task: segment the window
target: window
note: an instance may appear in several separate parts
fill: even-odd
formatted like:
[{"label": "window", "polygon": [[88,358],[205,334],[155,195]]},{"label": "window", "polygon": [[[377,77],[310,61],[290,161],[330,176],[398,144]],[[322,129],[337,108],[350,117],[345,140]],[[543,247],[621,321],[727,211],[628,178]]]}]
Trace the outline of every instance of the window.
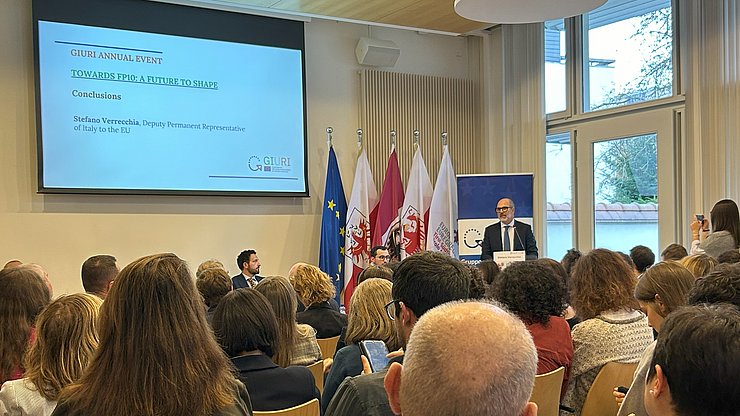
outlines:
[{"label": "window", "polygon": [[545,99],[546,113],[549,114],[567,110],[567,83],[566,62],[567,58],[566,53],[566,38],[565,23],[564,19],[548,21],[544,23],[545,65]]},{"label": "window", "polygon": [[555,259],[561,259],[569,249],[573,247],[572,199],[571,144],[570,132],[551,134],[547,136],[546,153],[547,209],[546,213],[547,221],[547,257]]},{"label": "window", "polygon": [[673,94],[673,78],[672,17],[670,0],[645,1],[627,0],[610,0],[601,7],[584,16],[584,78],[583,104],[585,112],[609,108],[663,98]]}]

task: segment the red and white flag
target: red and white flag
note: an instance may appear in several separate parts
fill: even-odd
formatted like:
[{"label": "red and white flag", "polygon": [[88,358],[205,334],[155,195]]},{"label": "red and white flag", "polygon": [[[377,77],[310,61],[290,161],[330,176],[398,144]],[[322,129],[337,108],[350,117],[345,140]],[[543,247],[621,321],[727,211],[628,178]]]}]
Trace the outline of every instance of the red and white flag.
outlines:
[{"label": "red and white flag", "polygon": [[429,218],[429,238],[427,242],[427,250],[445,253],[453,257],[458,257],[458,207],[456,178],[447,144],[443,149],[443,155],[431,203]]},{"label": "red and white flag", "polygon": [[372,230],[372,246],[381,245],[387,246],[392,257],[398,258],[400,246],[400,225],[399,212],[404,200],[404,192],[399,169],[397,154],[393,145],[389,158],[379,202],[377,219]]},{"label": "red and white flag", "polygon": [[426,166],[419,146],[416,148],[408,180],[405,198],[401,211],[401,259],[426,249],[427,226],[429,218],[429,209],[433,190]]},{"label": "red and white flag", "polygon": [[367,156],[364,148],[358,159],[352,190],[347,210],[345,232],[345,274],[343,300],[345,307],[349,307],[351,297],[357,284],[358,276],[368,265],[371,245],[371,225],[375,219],[373,214],[377,215],[378,197]]}]

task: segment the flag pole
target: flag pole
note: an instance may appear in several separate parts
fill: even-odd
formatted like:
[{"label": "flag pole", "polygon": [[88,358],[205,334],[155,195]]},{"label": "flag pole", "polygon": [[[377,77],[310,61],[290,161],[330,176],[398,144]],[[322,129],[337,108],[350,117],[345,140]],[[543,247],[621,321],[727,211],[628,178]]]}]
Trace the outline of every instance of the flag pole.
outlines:
[{"label": "flag pole", "polygon": [[448,139],[448,135],[446,131],[442,131],[441,136],[442,145],[445,146],[447,146]]},{"label": "flag pole", "polygon": [[419,147],[420,139],[420,131],[417,129],[413,131],[414,139],[414,147],[415,149]]},{"label": "flag pole", "polygon": [[396,130],[391,130],[390,132],[390,136],[392,149],[394,149],[396,145]]},{"label": "flag pole", "polygon": [[328,127],[326,128],[327,138],[327,143],[329,148],[331,148],[333,144],[332,142],[333,138],[332,137],[333,129],[332,127]]}]

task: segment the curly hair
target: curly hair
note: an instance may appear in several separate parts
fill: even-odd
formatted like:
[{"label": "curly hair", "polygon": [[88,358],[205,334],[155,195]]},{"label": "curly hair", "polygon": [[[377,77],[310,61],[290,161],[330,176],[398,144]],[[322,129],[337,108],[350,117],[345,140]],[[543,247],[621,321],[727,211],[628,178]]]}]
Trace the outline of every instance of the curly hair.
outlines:
[{"label": "curly hair", "polygon": [[314,265],[302,264],[297,267],[294,273],[288,277],[302,303],[308,308],[310,305],[327,301],[335,295],[335,289],[329,276]]},{"label": "curly hair", "polygon": [[210,267],[199,271],[196,275],[196,287],[203,298],[205,304],[209,307],[213,307],[217,306],[219,301],[232,289],[232,281],[228,274],[223,268],[217,267]]},{"label": "curly hair", "polygon": [[383,340],[389,351],[394,351],[401,347],[397,332],[384,307],[392,298],[391,294],[392,282],[379,278],[371,278],[362,282],[356,289],[351,298],[348,316],[348,324],[345,338],[346,344],[356,344],[364,340]]},{"label": "curly hair", "polygon": [[551,316],[560,316],[567,306],[566,298],[567,290],[561,277],[545,264],[537,262],[518,262],[510,265],[501,272],[494,286],[493,293],[496,299],[505,305],[513,313],[520,317],[525,323],[530,324],[538,323],[547,325]]},{"label": "curly hair", "polygon": [[683,258],[678,262],[688,269],[693,274],[695,278],[698,278],[706,275],[713,271],[718,264],[718,260],[713,257],[706,254],[695,254]]},{"label": "curly hair", "polygon": [[625,308],[638,309],[639,305],[633,295],[634,289],[636,283],[631,269],[619,253],[606,249],[595,249],[580,258],[576,264],[570,282],[570,296],[571,304],[575,309],[579,317],[584,320],[593,318],[606,311]]}]

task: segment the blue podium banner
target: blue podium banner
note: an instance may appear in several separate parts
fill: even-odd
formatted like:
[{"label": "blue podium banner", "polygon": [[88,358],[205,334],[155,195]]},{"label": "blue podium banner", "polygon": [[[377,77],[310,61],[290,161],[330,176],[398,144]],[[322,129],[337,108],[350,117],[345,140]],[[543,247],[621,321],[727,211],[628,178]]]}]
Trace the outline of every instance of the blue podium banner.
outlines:
[{"label": "blue podium banner", "polygon": [[474,264],[480,263],[481,245],[486,227],[499,221],[495,211],[497,202],[502,198],[509,198],[513,200],[515,205],[515,216],[516,220],[532,225],[533,219],[533,174],[529,173],[518,174],[457,175],[458,197],[458,222],[459,250],[460,260]]}]

